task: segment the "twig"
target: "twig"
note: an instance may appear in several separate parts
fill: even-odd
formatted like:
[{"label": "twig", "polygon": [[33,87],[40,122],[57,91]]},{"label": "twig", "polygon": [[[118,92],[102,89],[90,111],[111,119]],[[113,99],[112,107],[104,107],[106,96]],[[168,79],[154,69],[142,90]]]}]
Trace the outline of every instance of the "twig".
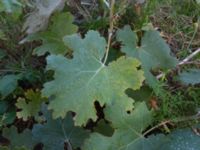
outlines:
[{"label": "twig", "polygon": [[157,79],[160,79],[166,74],[162,73],[156,76]]},{"label": "twig", "polygon": [[170,121],[175,123],[178,122],[182,122],[194,120],[200,119],[200,112],[198,112],[194,115],[180,118],[176,118]]},{"label": "twig", "polygon": [[[187,64],[187,62],[193,58],[195,56],[200,53],[200,48],[199,48],[196,50],[188,56],[183,60],[180,62],[179,62],[177,66],[181,66],[182,65]],[[162,78],[165,74],[163,73],[160,74],[155,77],[158,79]]]},{"label": "twig", "polygon": [[200,53],[200,48],[199,48],[191,54],[179,63],[178,65],[182,65],[189,61],[190,60],[199,53]]},{"label": "twig", "polygon": [[86,8],[82,6],[83,7],[79,6],[76,2],[75,4],[76,9],[77,8],[80,13],[81,11],[81,13],[86,20],[88,20],[92,17],[91,16],[89,12]]},{"label": "twig", "polygon": [[67,146],[67,150],[73,150],[70,142],[68,141],[66,141]]},{"label": "twig", "polygon": [[169,123],[170,123],[170,120],[166,120],[168,121],[164,121],[153,127],[148,130],[144,133],[143,132],[143,136],[147,135],[147,134],[156,129]]},{"label": "twig", "polygon": [[92,4],[88,2],[81,2],[81,5],[91,6]]},{"label": "twig", "polygon": [[160,123],[154,126],[148,130],[144,133],[143,132],[143,136],[145,136],[149,133],[158,128],[162,126],[165,128],[167,127],[167,124],[175,126],[174,125],[174,123],[183,122],[187,121],[200,119],[200,113],[199,112],[195,115],[191,116],[182,118],[178,118],[170,120],[163,121]]},{"label": "twig", "polygon": [[106,1],[108,0],[103,0],[103,1],[108,8],[110,8],[110,6],[108,2]]},{"label": "twig", "polygon": [[103,64],[105,65],[105,64],[107,60],[110,47],[111,43],[112,35],[113,35],[114,23],[114,10],[115,0],[111,0],[110,9],[110,17],[109,15],[110,19],[110,26],[108,32],[108,40],[106,48],[106,52]]},{"label": "twig", "polygon": [[189,64],[200,65],[200,61],[196,60],[198,61],[188,61],[183,64]]}]

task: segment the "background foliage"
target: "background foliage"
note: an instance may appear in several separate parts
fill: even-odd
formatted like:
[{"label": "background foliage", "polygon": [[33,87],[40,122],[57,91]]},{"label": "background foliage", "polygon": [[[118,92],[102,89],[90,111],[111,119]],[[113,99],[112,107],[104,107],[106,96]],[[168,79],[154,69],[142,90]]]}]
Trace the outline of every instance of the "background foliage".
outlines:
[{"label": "background foliage", "polygon": [[71,150],[136,150],[140,149],[147,150],[178,150],[199,149],[199,126],[200,90],[200,54],[200,4],[198,0],[114,0],[107,1],[103,0],[3,0],[0,3],[0,128],[1,132],[0,141],[0,150],[60,150],[64,149]]}]

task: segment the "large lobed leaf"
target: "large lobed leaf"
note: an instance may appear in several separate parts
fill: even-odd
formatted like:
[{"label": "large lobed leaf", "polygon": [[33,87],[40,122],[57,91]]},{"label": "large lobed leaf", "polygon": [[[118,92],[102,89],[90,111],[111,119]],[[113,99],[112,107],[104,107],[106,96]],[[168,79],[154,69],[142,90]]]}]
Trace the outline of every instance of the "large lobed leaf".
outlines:
[{"label": "large lobed leaf", "polygon": [[141,86],[144,79],[142,71],[137,69],[140,65],[139,61],[135,59],[122,57],[106,66],[101,62],[104,56],[104,52],[106,48],[106,42],[104,38],[100,37],[99,33],[94,31],[89,31],[83,40],[78,35],[66,36],[64,39],[65,43],[74,51],[73,59],[68,59],[60,55],[52,55],[47,58],[47,70],[54,70],[54,80],[44,84],[44,88],[42,92],[44,96],[53,98],[49,105],[49,109],[53,110],[53,118],[63,117],[63,119],[68,111],[72,111],[76,113],[75,120],[75,125],[82,125],[87,123],[88,119],[97,120],[96,111],[94,106],[94,102],[98,101],[102,107],[104,104],[109,105],[115,101],[119,101],[124,111],[131,109],[133,101],[124,93],[127,88],[137,89]]},{"label": "large lobed leaf", "polygon": [[64,148],[65,143],[68,147],[70,149],[74,148],[75,149],[82,146],[83,142],[89,135],[89,131],[82,129],[84,128],[79,127],[75,127],[74,124],[73,120],[72,115],[71,113],[68,113],[65,119],[59,119],[53,120],[51,117],[51,113],[47,112],[45,114],[47,124],[46,122],[44,125],[40,124],[34,125],[34,127],[32,131],[34,139],[36,139],[43,143],[44,147],[43,146],[43,150],[63,150]]},{"label": "large lobed leaf", "polygon": [[68,113],[64,120],[60,119],[53,120],[50,112],[46,110],[46,106],[45,109],[42,110],[43,116],[41,116],[45,118],[45,122],[42,124],[34,124],[32,131],[28,129],[25,129],[22,133],[18,133],[17,128],[13,126],[9,128],[5,128],[4,127],[2,136],[6,138],[10,141],[8,146],[4,147],[0,146],[0,150],[22,150],[31,149],[35,148],[38,143],[42,143],[43,145],[43,150],[60,150],[64,149],[66,143],[69,149],[76,149],[82,146],[83,143],[85,139],[89,137],[89,131],[86,130],[80,127],[78,127],[74,126],[74,123],[73,118],[71,113]]},{"label": "large lobed leaf", "polygon": [[32,149],[35,145],[37,142],[38,141],[33,139],[31,131],[29,129],[25,129],[22,133],[18,133],[17,128],[13,126],[10,128],[5,128],[3,129],[3,133],[2,135],[7,138],[10,142],[9,148],[12,150],[13,149],[26,149],[24,148]]},{"label": "large lobed leaf", "polygon": [[162,69],[169,69],[175,67],[177,63],[177,59],[176,58],[171,56],[170,53],[170,48],[160,36],[158,32],[152,30],[146,31],[144,35],[141,40],[141,46],[138,46],[138,38],[136,33],[131,30],[130,26],[126,26],[122,29],[117,30],[117,37],[118,41],[121,41],[123,45],[121,49],[126,55],[132,57],[137,58],[141,61],[142,65],[142,69],[144,70],[144,74],[147,82],[150,86],[156,90],[158,87],[158,82],[155,77],[154,77],[150,71],[157,68]]},{"label": "large lobed leaf", "polygon": [[152,113],[147,108],[145,102],[141,102],[136,106],[134,111],[128,114],[120,111],[120,105],[114,109],[109,109],[106,113],[107,119],[112,120],[112,125],[115,130],[114,134],[110,137],[97,133],[92,133],[89,139],[86,140],[83,147],[83,150],[140,150],[198,150],[200,146],[200,136],[189,128],[176,130],[171,133],[167,135],[162,134],[152,135],[148,137],[144,137],[142,133],[152,122]]},{"label": "large lobed leaf", "polygon": [[137,104],[134,110],[134,111],[129,114],[125,112],[121,111],[120,104],[115,104],[111,110],[110,108],[106,111],[106,115],[109,120],[112,120],[112,125],[115,130],[114,134],[110,137],[107,137],[102,135],[98,133],[95,133],[91,134],[90,138],[86,140],[83,150],[135,150],[143,150],[144,143],[143,142],[145,138],[143,137],[142,132],[146,128],[151,124],[152,120],[152,116],[151,111],[149,111],[145,103],[143,102]]}]

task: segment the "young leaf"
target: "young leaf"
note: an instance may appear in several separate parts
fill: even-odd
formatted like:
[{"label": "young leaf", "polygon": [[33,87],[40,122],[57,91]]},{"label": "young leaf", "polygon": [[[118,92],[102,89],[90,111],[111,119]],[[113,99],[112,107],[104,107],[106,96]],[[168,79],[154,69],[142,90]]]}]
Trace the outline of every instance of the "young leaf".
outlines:
[{"label": "young leaf", "polygon": [[36,40],[42,40],[43,42],[43,44],[35,49],[33,53],[33,54],[37,54],[39,56],[43,55],[47,52],[51,53],[52,54],[63,54],[63,55],[68,51],[62,40],[62,39],[65,35],[69,35],[77,32],[77,26],[73,25],[73,16],[69,13],[56,13],[52,18],[52,24],[50,24],[49,28],[45,31],[33,34],[28,36],[25,40],[29,41]]},{"label": "young leaf", "polygon": [[200,83],[200,69],[190,69],[187,71],[182,72],[179,76],[179,80],[183,82],[183,83],[187,85],[190,84],[194,85]]},{"label": "young leaf", "polygon": [[64,144],[67,144],[72,150],[72,147],[75,148],[82,146],[84,140],[89,137],[89,133],[88,131],[83,129],[80,127],[75,127],[73,122],[72,115],[69,113],[64,120],[59,119],[55,120],[52,119],[50,113],[46,113],[47,123],[43,125],[39,124],[35,125],[32,131],[34,138],[38,140],[43,143],[44,147],[43,149],[46,150],[56,150],[56,149],[60,150],[64,149]]},{"label": "young leaf", "polygon": [[107,117],[112,123],[113,128],[115,128],[115,131],[112,137],[107,137],[102,135],[98,133],[93,133],[90,137],[90,138],[86,140],[83,150],[114,150],[118,149],[123,150],[137,150],[142,149],[143,143],[141,142],[144,138],[142,134],[142,131],[150,125],[152,121],[152,115],[151,111],[149,111],[145,103],[141,102],[136,105],[134,110],[129,114],[125,112],[121,109],[120,103],[117,103],[112,106],[112,108],[108,108],[106,111],[106,115]]},{"label": "young leaf", "polygon": [[45,99],[41,97],[41,93],[39,92],[35,92],[32,90],[28,90],[25,94],[26,99],[24,98],[18,98],[16,105],[17,107],[18,108],[22,110],[17,112],[17,117],[20,118],[21,118],[25,121],[27,121],[27,119],[32,116],[33,116],[37,117],[38,115],[39,110],[40,112],[41,104],[47,99]]},{"label": "young leaf", "polygon": [[156,90],[158,87],[158,82],[155,77],[154,77],[150,71],[157,68],[164,69],[169,69],[175,67],[177,63],[177,59],[176,58],[171,56],[170,53],[170,49],[169,47],[161,37],[160,37],[158,32],[150,30],[145,32],[144,36],[141,41],[141,46],[138,47],[138,38],[136,34],[136,33],[131,30],[130,26],[126,26],[122,29],[117,30],[117,37],[118,41],[121,41],[123,45],[121,50],[128,56],[132,57],[137,58],[141,61],[142,65],[142,69],[144,70],[144,74],[148,84],[153,88]]},{"label": "young leaf", "polygon": [[139,61],[135,59],[122,57],[106,66],[101,62],[104,56],[104,52],[106,48],[106,43],[104,38],[100,37],[99,33],[94,31],[90,31],[86,34],[85,39],[82,39],[77,35],[68,36],[64,38],[65,43],[74,51],[73,59],[68,59],[60,55],[57,56],[53,55],[47,57],[47,70],[54,70],[54,80],[44,84],[44,88],[42,91],[43,95],[47,97],[53,96],[53,100],[50,101],[49,108],[53,110],[53,118],[63,117],[63,119],[68,111],[72,111],[76,113],[75,120],[75,125],[82,125],[87,123],[88,119],[97,120],[96,111],[94,105],[94,101],[99,101],[101,106],[105,104],[108,105],[114,101],[121,101],[122,105],[124,106],[124,110],[132,108],[132,100],[124,93],[127,88],[137,89],[141,86],[144,79],[142,71],[137,69],[140,65]]}]

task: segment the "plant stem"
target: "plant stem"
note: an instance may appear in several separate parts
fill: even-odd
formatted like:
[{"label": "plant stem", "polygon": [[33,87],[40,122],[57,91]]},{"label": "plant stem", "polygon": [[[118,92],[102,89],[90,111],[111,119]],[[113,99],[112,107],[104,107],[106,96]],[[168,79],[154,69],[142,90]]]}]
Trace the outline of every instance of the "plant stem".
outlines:
[{"label": "plant stem", "polygon": [[110,26],[108,32],[108,40],[106,48],[106,52],[103,64],[105,65],[105,64],[107,60],[110,47],[111,43],[112,36],[114,27],[114,10],[115,0],[110,0],[110,16],[109,14],[110,22]]},{"label": "plant stem", "polygon": [[195,29],[192,37],[188,45],[187,49],[188,51],[197,33],[198,29],[199,20],[198,19],[197,26],[195,26]]},{"label": "plant stem", "polygon": [[103,1],[108,8],[110,7],[108,2],[106,1],[108,0],[103,0]]},{"label": "plant stem", "polygon": [[3,72],[7,72],[5,73],[10,72],[16,73],[14,72],[19,73],[24,73],[26,71],[22,69],[21,70],[19,69],[20,70],[14,69],[0,69],[0,73]]},{"label": "plant stem", "polygon": [[195,115],[186,117],[173,119],[171,120],[162,121],[162,122],[154,126],[148,130],[144,133],[143,132],[143,136],[147,135],[148,134],[154,130],[162,126],[166,126],[168,124],[175,125],[173,123],[183,122],[187,121],[200,119],[200,114],[199,116],[200,113],[199,112]]},{"label": "plant stem", "polygon": [[199,53],[200,53],[200,48],[199,48],[191,54],[179,63],[178,65],[182,65],[189,61],[190,60]]},{"label": "plant stem", "polygon": [[[181,66],[182,65],[187,64],[187,62],[193,58],[195,56],[200,53],[200,48],[199,48],[196,50],[188,56],[183,60],[180,62],[179,62],[177,66]],[[162,78],[165,74],[163,73],[160,74],[155,77],[158,79]]]},{"label": "plant stem", "polygon": [[143,132],[143,136],[144,136],[156,129],[169,123],[171,122],[168,120],[163,122],[162,122],[155,126],[151,128],[144,133]]}]

